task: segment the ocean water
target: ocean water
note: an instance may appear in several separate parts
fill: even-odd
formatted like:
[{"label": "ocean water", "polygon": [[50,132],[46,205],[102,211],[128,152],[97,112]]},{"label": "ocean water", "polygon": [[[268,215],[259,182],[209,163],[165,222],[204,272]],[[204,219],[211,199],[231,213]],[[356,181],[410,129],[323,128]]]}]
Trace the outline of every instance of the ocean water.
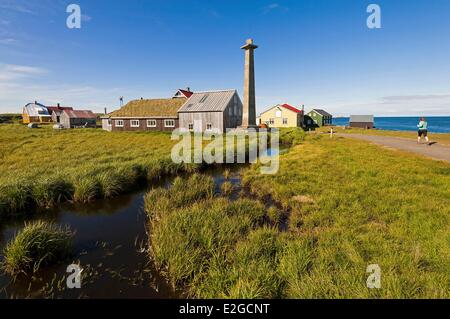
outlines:
[{"label": "ocean water", "polygon": [[[420,117],[375,117],[375,126],[377,129],[386,130],[409,131],[417,131],[417,125],[419,122]],[[428,127],[429,132],[440,133],[450,133],[450,116],[448,117],[427,117]],[[333,124],[340,126],[349,125],[349,118],[333,118]]]}]

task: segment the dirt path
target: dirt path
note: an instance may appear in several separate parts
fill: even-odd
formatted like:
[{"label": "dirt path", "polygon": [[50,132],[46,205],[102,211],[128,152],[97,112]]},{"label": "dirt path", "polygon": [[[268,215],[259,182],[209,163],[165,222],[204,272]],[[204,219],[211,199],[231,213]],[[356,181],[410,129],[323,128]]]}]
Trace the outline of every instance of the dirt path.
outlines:
[{"label": "dirt path", "polygon": [[[416,140],[406,138],[368,135],[358,134],[345,133],[337,135],[347,137],[354,138],[364,140],[377,144],[396,149],[410,152],[426,156],[437,160],[441,160],[445,161],[450,162],[450,147],[441,145],[437,143],[432,145],[425,144],[425,140],[422,140],[424,144],[417,144]],[[431,140],[432,144],[434,142]]]}]

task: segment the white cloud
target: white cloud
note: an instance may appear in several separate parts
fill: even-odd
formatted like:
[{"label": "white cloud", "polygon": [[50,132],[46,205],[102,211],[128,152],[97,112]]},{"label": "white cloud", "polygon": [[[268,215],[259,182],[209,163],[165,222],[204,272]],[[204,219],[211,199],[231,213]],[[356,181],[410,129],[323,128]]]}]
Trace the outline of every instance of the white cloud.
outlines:
[{"label": "white cloud", "polygon": [[262,8],[262,12],[263,14],[267,14],[275,10],[282,11],[280,12],[285,12],[289,11],[289,8],[287,7],[282,6],[278,3],[272,3]]},{"label": "white cloud", "polygon": [[22,2],[7,0],[2,0],[2,3],[0,3],[0,9],[10,11],[21,13],[31,14],[35,14],[35,13],[27,3],[28,2]]},{"label": "white cloud", "polygon": [[0,38],[0,45],[10,45],[18,43],[18,40],[13,38]]},{"label": "white cloud", "polygon": [[8,64],[4,64],[0,66],[0,84],[3,84],[1,82],[9,82],[38,75],[44,75],[48,71],[42,68],[29,66],[19,65]]}]

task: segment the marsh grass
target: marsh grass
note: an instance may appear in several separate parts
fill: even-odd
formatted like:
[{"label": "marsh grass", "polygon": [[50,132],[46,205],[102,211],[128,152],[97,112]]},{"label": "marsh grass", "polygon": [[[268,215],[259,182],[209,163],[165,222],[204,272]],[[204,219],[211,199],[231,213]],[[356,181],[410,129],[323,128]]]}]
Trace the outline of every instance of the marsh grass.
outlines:
[{"label": "marsh grass", "polygon": [[192,173],[198,171],[202,165],[178,164],[173,163],[170,157],[170,151],[175,142],[171,141],[169,133],[107,132],[98,129],[72,130],[55,131],[50,127],[43,127],[38,130],[30,130],[22,125],[2,124],[0,130],[0,215],[18,214],[35,208],[45,209],[66,201],[85,203],[100,198],[110,198],[133,190],[149,181],[153,181],[164,177],[184,173]]},{"label": "marsh grass", "polygon": [[221,186],[221,191],[224,196],[230,196],[232,194],[234,187],[231,181],[225,181]]},{"label": "marsh grass", "polygon": [[[151,231],[150,240],[151,254],[156,263],[175,287],[185,290],[187,296],[199,298],[448,298],[448,284],[450,276],[448,262],[450,254],[447,234],[450,210],[450,175],[447,163],[430,161],[423,166],[414,155],[383,149],[365,142],[338,138],[331,140],[318,135],[309,137],[282,156],[279,174],[271,176],[260,175],[257,165],[244,171],[244,186],[259,200],[239,199],[233,202],[223,197],[189,196],[196,201],[178,200],[180,191],[193,188],[193,183],[179,178],[173,188],[153,190],[147,197]],[[378,264],[382,270],[382,290],[369,290],[366,285],[366,267],[371,264]],[[282,230],[274,227],[284,211],[288,212],[287,228]],[[262,202],[269,198],[278,205],[266,210]]]},{"label": "marsh grass", "polygon": [[15,238],[8,243],[4,250],[4,260],[3,267],[4,271],[11,275],[28,274],[37,272],[42,267],[47,266],[62,261],[70,256],[72,252],[72,241],[73,233],[67,228],[62,228],[50,223],[40,221],[27,224],[16,236]]},{"label": "marsh grass", "polygon": [[267,215],[270,220],[273,224],[273,225],[278,226],[282,221],[284,216],[282,211],[277,208],[278,207],[272,206],[267,210]]},{"label": "marsh grass", "polygon": [[280,132],[280,144],[283,145],[292,147],[300,144],[305,140],[306,136],[306,135],[305,131],[301,128],[289,128],[287,129],[282,129],[278,132]]},{"label": "marsh grass", "polygon": [[[302,276],[286,275],[289,268],[284,264],[282,273],[287,282],[285,296],[295,298],[449,298],[448,283],[450,276],[447,266],[450,254],[446,232],[449,226],[450,204],[450,176],[447,163],[429,160],[423,165],[423,159],[410,154],[384,149],[366,142],[337,138],[332,140],[326,137],[310,136],[301,147],[295,147],[287,154],[282,156],[279,174],[274,176],[260,176],[254,167],[244,172],[244,184],[259,198],[270,196],[291,210],[289,221],[289,233],[295,236],[294,243],[308,239],[302,250],[307,255],[297,262],[292,253],[286,253],[285,262],[300,263],[307,262],[307,271],[302,271]],[[369,264],[379,264],[383,273],[382,290],[368,290],[365,284],[367,277],[365,270]]]}]

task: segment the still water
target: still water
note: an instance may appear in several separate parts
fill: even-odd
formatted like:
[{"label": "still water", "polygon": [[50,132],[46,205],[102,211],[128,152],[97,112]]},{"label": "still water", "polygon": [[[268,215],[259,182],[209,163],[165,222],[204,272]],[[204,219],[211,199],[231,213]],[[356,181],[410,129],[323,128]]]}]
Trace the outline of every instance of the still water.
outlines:
[{"label": "still water", "polygon": [[[91,204],[81,206],[65,205],[55,210],[33,215],[34,217],[11,221],[0,221],[0,262],[3,258],[1,252],[5,246],[23,226],[25,222],[33,220],[43,220],[50,221],[63,226],[67,225],[76,232],[74,239],[75,253],[73,258],[53,267],[47,268],[38,274],[35,279],[28,277],[20,277],[14,281],[10,276],[0,273],[0,298],[39,298],[43,297],[60,298],[178,298],[182,297],[182,293],[173,290],[156,270],[151,261],[147,251],[148,239],[147,230],[148,220],[144,210],[144,197],[147,189],[138,192],[121,196],[115,199],[101,200]],[[67,289],[65,280],[69,274],[66,271],[67,266],[75,262],[83,268],[82,289]],[[209,169],[206,173],[213,177],[216,185],[216,192],[220,192],[220,187],[224,181],[223,169]],[[238,168],[233,167],[231,181],[235,186],[240,183]],[[170,187],[172,180],[167,179],[154,186],[165,187]]]},{"label": "still water", "polygon": [[[384,130],[411,131],[417,131],[417,125],[419,122],[420,117],[375,117],[375,124],[376,128]],[[450,117],[427,117],[428,127],[430,132],[439,133],[450,133]],[[332,124],[342,126],[349,125],[349,118],[334,118]]]}]

